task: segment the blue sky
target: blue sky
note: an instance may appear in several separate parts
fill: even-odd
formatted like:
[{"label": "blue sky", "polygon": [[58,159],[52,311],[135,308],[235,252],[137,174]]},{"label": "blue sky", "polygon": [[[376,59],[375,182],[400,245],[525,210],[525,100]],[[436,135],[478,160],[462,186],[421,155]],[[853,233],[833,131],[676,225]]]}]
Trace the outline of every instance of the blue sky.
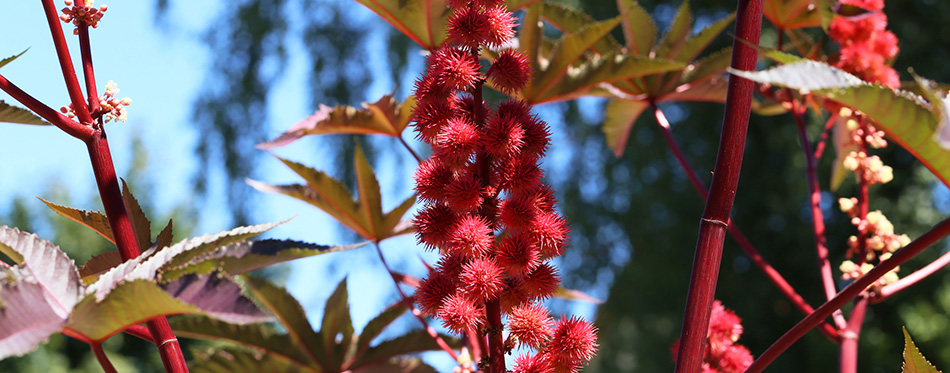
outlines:
[{"label": "blue sky", "polygon": [[[171,2],[166,30],[154,25],[153,2],[149,1],[113,2],[91,39],[99,90],[110,80],[117,82],[121,97],[130,96],[129,122],[106,125],[118,175],[128,168],[131,154],[130,140],[137,135],[144,138],[150,159],[146,173],[153,183],[158,210],[165,211],[191,200],[189,180],[196,168],[192,150],[199,135],[191,124],[191,104],[201,90],[209,64],[209,53],[200,40],[202,32],[221,14],[221,1]],[[79,201],[96,192],[85,145],[52,127],[3,124],[0,128],[4,146],[0,147],[0,211],[8,211],[13,197],[41,196],[49,182],[57,181],[68,187]],[[350,305],[357,330],[388,303],[395,300],[395,292],[371,248],[295,261],[287,287],[302,302],[313,322],[322,316],[322,304],[342,276],[350,276]],[[27,53],[0,71],[8,79],[54,109],[69,102],[40,2],[15,1],[4,5],[4,13],[13,15],[0,24],[0,57],[10,56],[29,48]],[[324,212],[284,196],[260,195],[257,223],[296,218],[268,233],[267,237],[295,239],[326,244],[343,244],[336,226]],[[286,41],[290,58],[281,79],[274,84],[269,107],[271,138],[310,113],[306,82],[307,63],[299,38]],[[394,269],[421,276],[425,273],[420,258],[433,263],[436,256],[418,248],[410,235],[385,241],[382,246]],[[388,164],[376,165],[382,185],[384,210],[393,207],[411,194],[409,183],[393,184],[391,180],[406,180],[391,172],[399,169]],[[196,235],[230,229],[223,197],[210,200],[196,229]],[[313,139],[304,139],[274,153],[324,170],[328,165],[318,163]],[[356,2],[349,2],[355,20],[371,22],[374,31],[369,38],[369,50],[383,51],[383,29],[389,26]],[[375,77],[367,90],[367,100],[375,100],[395,87],[380,59],[367,59]],[[271,157],[263,156],[259,178],[270,183],[295,183],[300,179]],[[63,24],[76,65],[78,61],[78,42],[71,34],[72,26]],[[30,209],[45,209],[39,201],[29,198]],[[583,312],[589,317],[594,307],[579,305]],[[75,206],[86,209],[101,209],[92,204]],[[0,92],[1,99],[12,104],[12,98]],[[300,22],[290,22],[291,35]],[[215,186],[220,187],[220,171]]]}]

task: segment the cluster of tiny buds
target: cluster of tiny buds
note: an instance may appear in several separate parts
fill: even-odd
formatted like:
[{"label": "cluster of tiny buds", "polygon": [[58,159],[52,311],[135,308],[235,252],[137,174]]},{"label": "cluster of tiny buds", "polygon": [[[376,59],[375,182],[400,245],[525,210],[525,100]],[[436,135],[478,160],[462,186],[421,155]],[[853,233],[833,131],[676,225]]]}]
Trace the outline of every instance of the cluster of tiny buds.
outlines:
[{"label": "cluster of tiny buds", "polygon": [[[514,373],[575,372],[593,357],[597,347],[595,326],[577,317],[554,319],[540,302],[554,295],[560,280],[552,259],[561,255],[570,234],[566,220],[556,211],[554,191],[542,182],[543,173],[538,164],[550,142],[548,126],[530,112],[530,105],[520,100],[509,100],[492,107],[481,100],[482,85],[486,82],[503,93],[515,93],[527,83],[532,73],[526,57],[514,50],[502,50],[485,73],[479,60],[480,48],[505,46],[515,34],[516,18],[504,7],[503,0],[449,0],[453,15],[449,18],[447,44],[432,51],[427,60],[425,74],[415,82],[416,105],[411,115],[418,138],[431,145],[434,155],[420,164],[414,175],[418,197],[426,204],[414,218],[418,241],[443,255],[436,266],[420,284],[415,296],[422,311],[440,318],[444,326],[455,333],[508,334],[501,350],[524,346],[538,351],[515,359]],[[506,325],[491,325],[487,312],[500,312]],[[461,373],[475,368],[462,361],[455,371]],[[479,365],[490,362],[483,358]]]},{"label": "cluster of tiny buds", "polygon": [[[910,240],[906,234],[896,235],[893,224],[879,211],[872,211],[867,213],[865,219],[860,218],[858,210],[858,199],[853,197],[839,199],[840,209],[851,217],[851,223],[856,226],[859,232],[865,232],[863,240],[865,252],[861,253],[860,239],[853,235],[848,238],[848,250],[845,257],[850,258],[858,254],[860,264],[847,260],[843,261],[839,268],[842,273],[842,280],[852,280],[862,276],[875,267],[874,262],[881,263],[890,258],[893,252],[909,244]],[[899,268],[897,267],[870,285],[869,289],[874,290],[897,281]]]},{"label": "cluster of tiny buds", "polygon": [[843,166],[847,169],[855,172],[858,178],[862,178],[870,185],[889,183],[893,178],[893,171],[891,167],[884,165],[882,161],[877,155],[869,156],[864,152],[860,151],[852,151],[846,157],[843,162]]},{"label": "cluster of tiny buds", "polygon": [[62,13],[59,18],[64,22],[71,23],[76,26],[72,32],[78,35],[79,25],[87,25],[96,28],[103,15],[108,9],[108,5],[102,5],[96,9],[94,6],[94,0],[89,0],[82,5],[74,4],[73,0],[65,0],[66,7],[62,9]]},{"label": "cluster of tiny buds", "polygon": [[854,143],[859,143],[864,142],[870,147],[878,149],[886,147],[887,143],[884,132],[877,129],[870,124],[866,124],[865,128],[861,128],[858,122],[853,116],[853,111],[849,108],[844,107],[839,114],[843,117],[847,118],[846,125],[847,129],[850,130],[851,140]]},{"label": "cluster of tiny buds", "polygon": [[[839,269],[842,273],[842,279],[847,281],[859,278],[874,268],[874,265],[867,262],[862,263],[859,265],[850,260],[845,260],[839,267]],[[898,266],[884,275],[868,286],[869,291],[877,291],[881,288],[887,285],[898,281],[899,277],[897,273],[900,268]],[[879,261],[882,262],[890,258],[891,254],[889,253],[884,253],[879,257]]]},{"label": "cluster of tiny buds", "polygon": [[[115,97],[119,92],[116,83],[109,81],[106,87],[105,93],[99,97],[99,111],[91,114],[93,118],[104,116],[104,121],[109,122],[113,120],[123,122],[127,121],[127,109],[124,107],[130,105],[132,101],[128,96],[120,99]],[[68,106],[62,106],[60,110],[70,118],[75,118],[75,111],[73,105],[69,104]]]}]

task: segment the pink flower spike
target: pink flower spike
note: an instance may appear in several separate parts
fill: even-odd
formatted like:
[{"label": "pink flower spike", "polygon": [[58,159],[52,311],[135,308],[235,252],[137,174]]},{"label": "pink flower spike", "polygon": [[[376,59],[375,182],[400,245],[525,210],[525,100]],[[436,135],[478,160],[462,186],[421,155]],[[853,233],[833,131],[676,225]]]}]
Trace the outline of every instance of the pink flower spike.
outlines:
[{"label": "pink flower spike", "polygon": [[511,333],[518,338],[519,343],[536,349],[540,349],[542,345],[548,341],[553,333],[553,325],[554,323],[545,307],[535,303],[518,306],[513,309],[508,319],[508,328]]},{"label": "pink flower spike", "polygon": [[581,365],[586,364],[595,354],[598,348],[597,339],[597,329],[591,323],[576,317],[567,318],[563,316],[557,323],[551,342],[546,349],[558,371],[578,372]]}]

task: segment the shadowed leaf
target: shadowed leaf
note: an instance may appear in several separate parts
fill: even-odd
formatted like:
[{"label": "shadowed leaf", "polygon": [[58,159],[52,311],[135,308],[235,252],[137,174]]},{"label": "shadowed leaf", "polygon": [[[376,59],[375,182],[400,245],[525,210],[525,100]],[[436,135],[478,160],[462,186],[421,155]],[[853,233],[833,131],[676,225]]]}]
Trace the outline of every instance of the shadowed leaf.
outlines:
[{"label": "shadowed leaf", "polygon": [[435,369],[428,365],[419,358],[393,358],[386,362],[372,367],[372,372],[377,373],[437,373]]},{"label": "shadowed leaf", "polygon": [[241,325],[231,324],[203,316],[195,315],[171,318],[169,322],[176,335],[181,337],[214,341],[228,342],[257,350],[264,354],[302,367],[309,366],[309,359],[296,349],[288,335],[277,334],[272,326],[265,324],[255,324]]},{"label": "shadowed leaf", "polygon": [[92,229],[105,238],[114,243],[114,241],[108,220],[106,216],[100,212],[75,209],[73,208],[52,203],[41,198],[37,197],[51,209],[58,214],[83,225]]},{"label": "shadowed leaf", "polygon": [[390,95],[386,95],[374,103],[363,103],[363,109],[347,106],[341,106],[331,107],[323,105],[312,115],[300,121],[273,140],[257,145],[262,149],[269,149],[287,145],[304,136],[313,135],[340,134],[373,134],[399,137],[408,124],[411,111],[415,101],[412,95],[400,104]]},{"label": "shadowed leaf", "polygon": [[622,155],[625,149],[629,135],[637,119],[649,105],[647,102],[641,101],[612,100],[607,104],[605,120],[603,127],[603,131],[606,137],[606,141],[616,156]]},{"label": "shadowed leaf", "polygon": [[791,88],[842,104],[861,111],[876,122],[875,127],[885,132],[888,139],[897,143],[911,153],[919,160],[945,184],[950,185],[950,150],[941,148],[935,140],[935,133],[938,121],[930,105],[920,97],[912,93],[864,83],[858,78],[841,70],[820,62],[810,61],[802,61],[758,72],[729,71],[734,74],[755,81]]},{"label": "shadowed leaf", "polygon": [[173,221],[171,218],[168,223],[162,231],[157,235],[153,246],[159,249],[171,245],[173,238]]},{"label": "shadowed leaf", "polygon": [[338,285],[335,290],[327,300],[325,304],[321,329],[319,334],[322,338],[326,353],[329,359],[327,368],[333,371],[339,370],[344,361],[343,360],[346,351],[351,345],[354,329],[350,315],[348,300],[347,282],[345,277]]},{"label": "shadowed leaf", "polygon": [[556,42],[548,64],[539,70],[535,70],[534,85],[530,97],[526,97],[531,104],[537,102],[534,98],[542,96],[567,75],[571,66],[578,62],[585,52],[589,49],[598,41],[608,35],[610,31],[616,27],[620,21],[619,17],[587,25],[587,26],[574,33],[566,33]]},{"label": "shadowed leaf", "polygon": [[907,331],[906,327],[902,327],[905,342],[903,354],[904,360],[902,366],[902,373],[940,373],[921,353],[914,343]]},{"label": "shadowed leaf", "polygon": [[631,54],[638,55],[647,55],[653,47],[658,33],[658,29],[651,16],[636,1],[630,0],[617,0],[618,9],[621,9],[622,21],[626,46]]},{"label": "shadowed leaf", "polygon": [[[813,0],[766,0],[764,6],[764,16],[774,25],[780,29],[794,29],[823,26],[827,27],[823,21],[823,16],[827,16],[818,11],[820,6],[816,7]],[[827,22],[830,24],[830,17]]]},{"label": "shadowed leaf", "polygon": [[189,366],[190,371],[196,373],[223,373],[246,372],[321,372],[315,369],[304,367],[287,361],[279,357],[260,352],[231,347],[227,347],[219,349],[212,349],[205,352],[195,351],[195,359]]},{"label": "shadowed leaf", "polygon": [[48,125],[50,124],[32,112],[26,109],[10,105],[1,100],[0,101],[0,122],[5,122],[32,125]]},{"label": "shadowed leaf", "polygon": [[102,274],[119,265],[123,262],[118,251],[110,251],[93,256],[79,268],[79,273],[85,286],[95,282],[99,277]]},{"label": "shadowed leaf", "polygon": [[670,26],[663,35],[653,50],[657,57],[670,58],[679,52],[685,43],[691,30],[693,22],[691,13],[688,1],[684,0],[678,9]]},{"label": "shadowed leaf", "polygon": [[124,179],[122,179],[122,197],[128,214],[130,218],[138,247],[140,252],[147,251],[152,244],[151,229],[151,224],[138,202],[129,189]]},{"label": "shadowed leaf", "polygon": [[510,11],[514,11],[528,6],[538,2],[541,0],[505,0],[505,5]]},{"label": "shadowed leaf", "polygon": [[359,353],[369,348],[371,342],[388,326],[409,309],[401,302],[389,307],[371,320],[363,329],[357,340],[356,349]]},{"label": "shadowed leaf", "polygon": [[313,329],[303,309],[297,300],[284,289],[276,286],[266,281],[245,275],[241,277],[244,281],[249,291],[260,304],[276,317],[278,322],[288,331],[288,335],[295,345],[299,346],[304,354],[314,363],[326,366],[323,343],[321,338]]},{"label": "shadowed leaf", "polygon": [[[393,339],[382,342],[375,346],[368,349],[365,354],[359,357],[351,367],[354,370],[363,366],[370,366],[384,362],[396,356],[427,351],[442,350],[427,332],[423,330],[414,330]],[[439,336],[454,348],[459,346],[461,342],[457,339],[444,335]]]},{"label": "shadowed leaf", "polygon": [[[543,3],[541,14],[542,19],[563,32],[571,33],[576,32],[591,24],[596,22],[592,17],[585,13],[557,3]],[[612,36],[608,34],[595,42],[591,48],[596,52],[600,54],[605,54],[612,51],[619,50],[622,46]]]}]

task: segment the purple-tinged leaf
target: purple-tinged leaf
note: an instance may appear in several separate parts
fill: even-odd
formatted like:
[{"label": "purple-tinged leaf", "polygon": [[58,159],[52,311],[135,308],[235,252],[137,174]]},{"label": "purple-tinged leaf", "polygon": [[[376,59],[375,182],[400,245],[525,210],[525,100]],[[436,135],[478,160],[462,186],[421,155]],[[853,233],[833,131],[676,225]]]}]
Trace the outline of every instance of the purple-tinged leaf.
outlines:
[{"label": "purple-tinged leaf", "polygon": [[213,273],[205,275],[188,274],[168,283],[164,283],[160,285],[168,294],[199,309],[203,313],[223,321],[236,324],[242,324],[274,320],[271,316],[261,310],[249,299],[242,295],[241,287],[226,277]]},{"label": "purple-tinged leaf", "polygon": [[35,282],[42,286],[46,292],[47,299],[59,315],[65,318],[78,300],[81,290],[78,271],[73,261],[55,245],[33,234],[22,232],[15,228],[0,225],[0,251],[15,261],[18,267],[25,273],[31,275]]},{"label": "purple-tinged leaf", "polygon": [[12,356],[20,356],[31,351],[41,343],[45,342],[50,336],[60,331],[66,322],[66,317],[61,314],[62,310],[54,306],[54,302],[50,302],[47,291],[41,284],[37,283],[33,276],[17,267],[0,267],[0,360]]},{"label": "purple-tinged leaf", "polygon": [[269,149],[287,145],[302,137],[310,135],[343,134],[372,134],[399,137],[410,121],[411,110],[415,102],[412,96],[408,97],[404,102],[398,103],[391,94],[384,96],[375,103],[362,103],[363,109],[347,106],[342,106],[331,107],[323,105],[312,115],[295,124],[275,139],[258,145],[259,149]]},{"label": "purple-tinged leaf", "polygon": [[162,276],[166,281],[175,279],[184,274],[191,273],[207,273],[219,271],[233,276],[246,273],[272,265],[300,258],[353,249],[363,247],[366,243],[341,246],[329,246],[286,240],[261,240],[259,241],[245,241],[224,246],[204,255],[197,257],[187,264],[178,268],[163,271]]},{"label": "purple-tinged leaf", "polygon": [[92,229],[101,236],[114,243],[114,239],[111,230],[107,217],[99,211],[93,211],[81,210],[53,203],[37,197],[51,209],[58,214]]}]

